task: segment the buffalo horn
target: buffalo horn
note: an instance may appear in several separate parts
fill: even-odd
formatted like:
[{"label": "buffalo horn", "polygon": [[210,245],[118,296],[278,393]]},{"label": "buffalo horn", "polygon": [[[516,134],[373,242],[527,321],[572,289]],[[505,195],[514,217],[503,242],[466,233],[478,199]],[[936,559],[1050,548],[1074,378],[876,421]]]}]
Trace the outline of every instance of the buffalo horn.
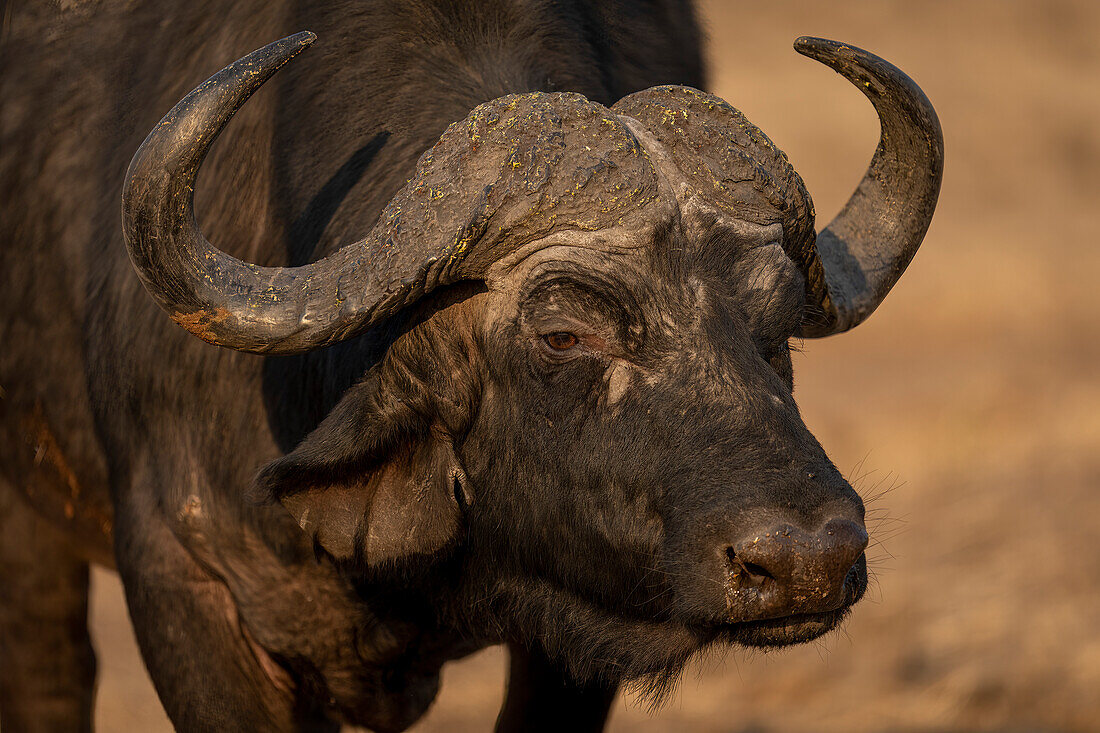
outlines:
[{"label": "buffalo horn", "polygon": [[812,294],[818,299],[821,312],[803,321],[802,336],[819,337],[845,331],[861,323],[874,311],[914,257],[932,219],[942,178],[943,140],[938,117],[924,93],[906,74],[884,60],[856,47],[828,40],[804,37],[796,40],[795,50],[834,69],[860,89],[874,105],[881,122],[880,142],[863,179],[843,209],[816,238],[816,251],[824,276],[824,282],[814,282],[816,272],[809,273]]},{"label": "buffalo horn", "polygon": [[123,231],[130,258],[146,289],[177,323],[207,342],[241,351],[272,354],[296,354],[341,341],[363,331],[398,308],[440,274],[437,257],[425,256],[414,247],[396,251],[385,227],[376,227],[369,237],[316,262],[298,267],[264,267],[238,260],[210,244],[198,228],[193,209],[195,180],[203,159],[225,125],[246,100],[285,63],[315,41],[315,34],[302,32],[270,44],[229,65],[187,95],[153,129],[131,161],[123,188]]},{"label": "buffalo horn", "polygon": [[208,342],[242,351],[272,354],[301,353],[351,338],[440,287],[463,280],[482,280],[493,263],[516,247],[560,229],[594,231],[611,225],[640,227],[649,217],[661,194],[656,173],[624,123],[604,107],[571,93],[532,93],[506,96],[477,106],[464,120],[453,123],[418,162],[415,174],[389,202],[366,237],[315,262],[299,267],[263,267],[243,262],[217,249],[205,239],[194,218],[193,197],[196,175],[207,152],[232,115],[275,71],[314,40],[312,33],[300,33],[267,46],[226,67],[179,102],[152,131],[133,158],[123,188],[123,230],[130,257],[147,291],[179,324]]}]

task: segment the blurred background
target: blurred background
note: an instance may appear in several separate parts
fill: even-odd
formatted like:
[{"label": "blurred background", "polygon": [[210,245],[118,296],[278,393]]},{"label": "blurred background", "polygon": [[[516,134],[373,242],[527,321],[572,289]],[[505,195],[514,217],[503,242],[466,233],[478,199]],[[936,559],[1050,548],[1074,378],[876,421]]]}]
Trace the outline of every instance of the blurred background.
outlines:
[{"label": "blurred background", "polygon": [[[849,335],[805,343],[796,360],[796,394],[808,425],[870,505],[872,589],[843,629],[812,645],[768,654],[738,650],[694,664],[676,694],[657,712],[625,694],[613,708],[611,731],[815,732],[1100,731],[1100,203],[1100,4],[1094,0],[844,0],[708,0],[700,6],[708,32],[713,91],[740,109],[787,153],[815,198],[819,228],[831,219],[859,181],[877,143],[878,125],[871,105],[842,78],[790,49],[797,35],[825,36],[872,50],[902,68],[922,86],[938,110],[946,138],[946,172],[937,216],[914,263],[875,316]],[[116,575],[100,571],[94,577],[93,629],[101,666],[97,721],[100,731],[170,731],[136,651]],[[503,693],[504,654],[490,650],[446,668],[441,697],[415,731],[490,731]]]}]

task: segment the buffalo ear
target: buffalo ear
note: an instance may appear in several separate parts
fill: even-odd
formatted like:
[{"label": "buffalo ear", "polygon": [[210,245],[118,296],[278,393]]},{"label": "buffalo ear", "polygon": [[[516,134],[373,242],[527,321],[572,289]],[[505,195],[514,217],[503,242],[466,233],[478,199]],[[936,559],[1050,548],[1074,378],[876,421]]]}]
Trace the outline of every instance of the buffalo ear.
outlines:
[{"label": "buffalo ear", "polygon": [[468,481],[456,455],[450,437],[411,410],[405,401],[388,394],[374,374],[348,391],[335,408],[295,450],[265,467],[257,478],[256,488],[259,500],[280,501],[319,545],[336,558],[364,560],[370,566],[384,565],[412,555],[430,555],[448,546],[459,533],[463,508],[470,501]]}]

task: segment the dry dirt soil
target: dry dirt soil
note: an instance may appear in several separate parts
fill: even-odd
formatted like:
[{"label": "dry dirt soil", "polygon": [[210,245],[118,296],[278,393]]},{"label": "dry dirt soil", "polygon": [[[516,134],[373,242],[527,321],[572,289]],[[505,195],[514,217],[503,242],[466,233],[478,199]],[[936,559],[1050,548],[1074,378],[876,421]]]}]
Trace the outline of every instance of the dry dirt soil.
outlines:
[{"label": "dry dirt soil", "polygon": [[[946,173],[937,218],[909,271],[877,314],[850,335],[804,343],[796,362],[797,396],[811,429],[871,503],[873,588],[844,629],[813,645],[765,655],[735,650],[695,665],[667,705],[653,712],[627,694],[614,707],[611,731],[791,731],[1100,731],[1100,280],[1100,2],[1056,2],[867,0],[742,2],[711,0],[703,5],[713,69],[712,87],[769,134],[799,168],[816,200],[820,226],[832,217],[860,178],[877,140],[877,120],[865,99],[837,75],[791,51],[792,40],[802,33],[844,40],[889,58],[920,82],[939,111],[946,138]],[[97,721],[101,731],[169,731],[134,645],[116,577],[96,574],[93,625],[102,668]],[[492,726],[503,687],[503,654],[492,649],[447,668],[439,700],[415,731],[486,731]]]}]

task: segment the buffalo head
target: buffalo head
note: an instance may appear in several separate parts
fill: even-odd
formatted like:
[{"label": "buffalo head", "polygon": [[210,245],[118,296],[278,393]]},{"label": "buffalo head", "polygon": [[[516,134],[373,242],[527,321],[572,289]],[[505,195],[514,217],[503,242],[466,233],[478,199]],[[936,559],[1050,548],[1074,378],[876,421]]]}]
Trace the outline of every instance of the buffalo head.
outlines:
[{"label": "buffalo head", "polygon": [[866,588],[864,506],[804,425],[793,398],[789,338],[826,336],[856,326],[873,311],[913,257],[932,216],[942,169],[942,139],[933,109],[916,85],[896,68],[861,50],[828,41],[800,38],[798,50],[835,68],[871,98],[882,120],[882,138],[864,180],[836,220],[815,236],[811,200],[784,154],[738,112],[717,97],[684,87],[657,87],[628,96],[609,109],[575,94],[529,93],[487,101],[446,131],[363,240],[302,268],[264,268],[236,260],[207,243],[193,220],[194,177],[210,145],[241,103],[313,37],[301,33],[260,50],[221,71],[179,103],[152,132],[131,163],[124,195],[124,231],[134,265],[151,294],[179,323],[210,343],[258,353],[300,353],[356,336],[399,310],[417,314],[412,324],[296,450],[262,470],[260,493],[282,502],[328,554],[378,581],[436,567],[450,616],[479,634],[538,643],[578,675],[664,675],[712,640],[771,646],[812,639],[835,626]]}]

